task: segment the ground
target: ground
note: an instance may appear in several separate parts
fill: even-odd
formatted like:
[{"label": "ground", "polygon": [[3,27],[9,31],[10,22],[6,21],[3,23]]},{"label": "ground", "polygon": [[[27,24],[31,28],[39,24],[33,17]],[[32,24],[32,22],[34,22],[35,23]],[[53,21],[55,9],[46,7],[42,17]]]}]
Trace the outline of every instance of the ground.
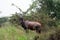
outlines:
[{"label": "ground", "polygon": [[0,40],[34,40],[34,37],[37,35],[39,35],[39,40],[48,40],[48,39],[50,35],[50,34],[54,34],[55,30],[54,32],[55,29],[53,28],[49,30],[46,32],[42,32],[41,34],[37,34],[36,32],[29,30],[29,33],[26,33],[24,29],[20,26],[15,26],[11,24],[8,22],[6,23],[1,27],[0,28]]},{"label": "ground", "polygon": [[[29,40],[27,39],[32,40],[34,39],[32,38],[36,35],[35,34],[32,30],[30,33],[26,33],[23,28],[18,28],[13,25],[9,24],[10,23],[5,23],[5,25],[3,25],[0,29],[0,40]],[[20,27],[20,26],[19,25],[19,27]]]}]

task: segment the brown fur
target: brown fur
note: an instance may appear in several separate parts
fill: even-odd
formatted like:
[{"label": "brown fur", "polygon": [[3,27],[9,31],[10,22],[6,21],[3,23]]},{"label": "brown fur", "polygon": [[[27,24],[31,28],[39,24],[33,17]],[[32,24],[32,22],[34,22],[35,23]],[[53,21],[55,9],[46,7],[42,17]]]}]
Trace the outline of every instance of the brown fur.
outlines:
[{"label": "brown fur", "polygon": [[36,30],[37,33],[41,33],[41,27],[42,27],[41,23],[33,21],[26,21],[22,19],[24,18],[20,18],[20,20],[19,20],[21,25],[25,30],[29,29],[32,30]]}]

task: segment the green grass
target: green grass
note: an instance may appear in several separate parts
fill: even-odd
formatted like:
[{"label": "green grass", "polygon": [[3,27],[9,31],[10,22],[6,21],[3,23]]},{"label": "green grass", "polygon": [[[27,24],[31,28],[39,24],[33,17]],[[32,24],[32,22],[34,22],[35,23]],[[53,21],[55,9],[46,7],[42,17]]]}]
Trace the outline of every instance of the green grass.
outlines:
[{"label": "green grass", "polygon": [[[33,31],[29,30],[29,34],[28,32],[27,34],[21,26],[16,26],[12,25],[9,23],[5,23],[0,29],[0,40],[34,40],[34,37],[37,35],[41,36],[39,38],[39,40],[47,40],[49,38],[50,34],[54,34],[55,30],[55,28],[53,28],[47,31],[48,32],[43,32],[40,34],[38,34]],[[57,29],[58,29],[58,28],[57,27]]]},{"label": "green grass", "polygon": [[33,40],[33,38],[35,35],[35,33],[31,31],[30,33],[24,33],[26,32],[22,29],[18,28],[13,25],[11,25],[7,23],[5,25],[0,28],[0,40]]}]

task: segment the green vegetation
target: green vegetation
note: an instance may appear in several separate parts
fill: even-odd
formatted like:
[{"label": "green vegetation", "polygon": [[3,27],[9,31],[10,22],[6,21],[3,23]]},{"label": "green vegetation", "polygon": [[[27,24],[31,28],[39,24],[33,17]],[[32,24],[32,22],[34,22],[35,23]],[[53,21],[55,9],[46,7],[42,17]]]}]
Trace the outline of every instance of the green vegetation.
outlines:
[{"label": "green vegetation", "polygon": [[[32,5],[30,5],[30,8],[26,10],[28,11],[24,12],[19,8],[17,7],[19,10],[20,12],[21,10],[22,14],[16,13],[11,16],[10,19],[5,20],[7,19],[3,18],[0,18],[0,22],[1,24],[4,23],[0,29],[0,40],[34,40],[34,37],[37,35],[39,35],[39,39],[37,40],[60,40],[60,1],[58,0],[37,0],[33,1]],[[38,34],[33,31],[29,30],[29,34],[28,32],[27,34],[23,28],[22,29],[19,23],[19,19],[22,15],[24,19],[24,20],[35,21],[37,21],[41,23],[43,27],[42,32],[41,34]],[[17,5],[12,4],[15,6]],[[7,21],[8,20],[8,22],[5,21]],[[6,23],[5,23],[5,22],[6,22]]]},{"label": "green vegetation", "polygon": [[[50,40],[51,39],[51,35],[53,35],[52,38],[56,39],[54,37],[56,37],[57,39],[55,40],[59,39],[58,38],[60,34],[60,30],[59,32],[60,28],[60,27],[54,28],[50,28],[50,30],[45,31],[47,32],[42,32],[41,34],[37,34],[33,31],[29,30],[29,33],[26,33],[23,28],[20,27],[22,26],[17,26],[17,27],[13,25],[8,22],[4,24],[0,29],[0,40],[34,40],[34,37],[37,35],[39,35],[39,39],[37,40],[48,40],[49,39]],[[19,27],[19,28],[18,29],[18,27]],[[55,36],[55,35],[56,35],[57,36]]]},{"label": "green vegetation", "polygon": [[[42,33],[38,35],[40,35],[39,40],[55,40],[59,40],[60,34],[58,31],[56,31],[60,26],[59,27],[60,23],[60,1],[58,0],[35,0],[34,2],[33,0],[32,6],[31,4],[29,10],[28,8],[26,12],[21,11],[20,7],[19,9],[18,7],[19,11],[20,11],[24,14],[19,15],[21,14],[18,13],[15,14],[11,17],[10,22],[14,24],[19,24],[19,17],[23,16],[23,17],[25,20],[36,21],[40,22],[43,26]],[[18,20],[17,21],[17,19],[18,19]],[[60,30],[60,29],[59,28],[59,30]],[[57,33],[57,34],[56,35],[56,33]],[[55,38],[56,38],[57,39],[55,39]]]},{"label": "green vegetation", "polygon": [[34,32],[28,33],[26,34],[24,30],[22,28],[20,29],[16,27],[13,25],[12,26],[8,23],[4,23],[6,24],[4,25],[0,28],[0,40],[29,40],[27,39],[32,40],[33,40],[34,35],[35,36]]},{"label": "green vegetation", "polygon": [[7,19],[7,17],[4,17],[0,18],[0,27],[6,22],[7,22],[8,17]]}]

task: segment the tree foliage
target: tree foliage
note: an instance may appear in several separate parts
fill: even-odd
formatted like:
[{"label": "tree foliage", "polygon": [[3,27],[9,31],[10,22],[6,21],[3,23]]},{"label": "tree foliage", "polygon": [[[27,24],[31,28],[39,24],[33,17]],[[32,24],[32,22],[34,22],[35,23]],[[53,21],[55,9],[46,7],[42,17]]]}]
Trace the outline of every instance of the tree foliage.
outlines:
[{"label": "tree foliage", "polygon": [[[32,6],[31,4],[29,10],[28,8],[26,12],[23,12],[20,8],[16,6],[20,11],[21,13],[22,11],[22,14],[25,20],[36,21],[43,23],[44,26],[51,26],[49,27],[53,26],[57,26],[58,25],[60,21],[59,22],[60,18],[60,2],[59,2],[55,0],[56,1],[52,0],[35,0],[32,4]],[[18,19],[19,12],[17,16],[16,14],[11,17],[12,22],[15,20],[13,19],[17,19],[14,21],[17,21],[13,23],[16,23],[17,22],[18,24],[19,20],[18,22],[19,17]],[[21,16],[21,15],[20,14],[20,16]]]},{"label": "tree foliage", "polygon": [[4,17],[0,18],[0,26],[5,23],[8,19],[7,17]]}]

